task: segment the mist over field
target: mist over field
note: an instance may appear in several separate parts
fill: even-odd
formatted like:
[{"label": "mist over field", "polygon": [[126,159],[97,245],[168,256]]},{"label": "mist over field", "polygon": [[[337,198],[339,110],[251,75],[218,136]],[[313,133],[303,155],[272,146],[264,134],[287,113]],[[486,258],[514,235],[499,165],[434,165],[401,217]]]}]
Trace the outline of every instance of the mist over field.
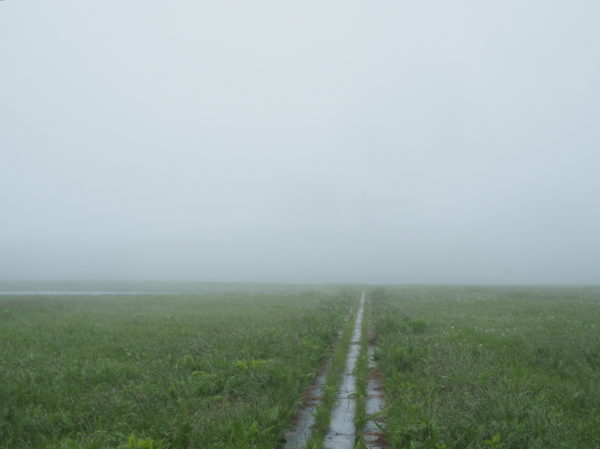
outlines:
[{"label": "mist over field", "polygon": [[4,0],[0,6],[0,280],[121,279],[272,282],[567,284],[600,284],[600,175],[600,125],[599,3],[591,0],[478,2],[474,1],[278,1],[172,2],[146,1],[108,2]]}]

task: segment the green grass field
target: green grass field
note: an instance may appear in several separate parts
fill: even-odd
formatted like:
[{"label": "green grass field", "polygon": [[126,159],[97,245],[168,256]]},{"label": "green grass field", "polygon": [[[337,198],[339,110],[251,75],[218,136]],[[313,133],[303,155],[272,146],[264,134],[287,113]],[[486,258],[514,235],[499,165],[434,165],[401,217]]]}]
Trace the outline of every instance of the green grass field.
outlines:
[{"label": "green grass field", "polygon": [[374,317],[379,335],[379,359],[384,378],[387,403],[387,436],[392,448],[468,449],[472,448],[535,449],[561,448],[580,449],[600,448],[600,288],[488,288],[406,287],[375,291]]},{"label": "green grass field", "polygon": [[[297,287],[254,287],[251,293],[232,293],[241,287],[210,286],[221,293],[124,296],[0,296],[0,449],[278,449],[308,386],[329,357],[329,375],[310,448],[321,448],[344,365],[353,320],[350,311],[355,312],[361,289],[320,288],[312,293]],[[371,288],[363,323],[363,346],[358,367],[358,429],[365,422],[366,340],[376,341],[378,362],[385,391],[385,436],[393,449],[546,449],[551,448],[600,449],[600,288],[405,287]]]},{"label": "green grass field", "polygon": [[305,388],[315,376],[332,344],[354,297],[305,293],[288,295],[136,296],[64,297],[0,297],[0,447],[9,449],[92,448],[274,448],[278,446]]}]

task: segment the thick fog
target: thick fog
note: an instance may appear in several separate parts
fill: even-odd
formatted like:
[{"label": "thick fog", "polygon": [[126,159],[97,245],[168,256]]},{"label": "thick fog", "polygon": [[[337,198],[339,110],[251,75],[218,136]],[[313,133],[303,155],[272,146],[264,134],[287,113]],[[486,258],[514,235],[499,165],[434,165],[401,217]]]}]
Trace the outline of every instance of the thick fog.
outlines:
[{"label": "thick fog", "polygon": [[301,1],[158,1],[5,0],[0,2],[0,279],[150,279],[226,281],[437,283],[600,283],[600,27],[600,3],[594,0],[404,1],[305,0]]}]

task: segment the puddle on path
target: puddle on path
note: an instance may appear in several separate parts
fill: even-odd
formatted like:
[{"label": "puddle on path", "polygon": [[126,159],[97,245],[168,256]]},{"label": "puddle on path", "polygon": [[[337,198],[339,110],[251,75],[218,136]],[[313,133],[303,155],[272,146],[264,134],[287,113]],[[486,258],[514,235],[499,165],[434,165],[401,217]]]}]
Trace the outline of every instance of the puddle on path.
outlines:
[{"label": "puddle on path", "polygon": [[356,377],[353,373],[357,362],[360,350],[361,333],[365,296],[364,291],[361,298],[360,307],[356,317],[354,328],[345,368],[343,380],[339,390],[335,406],[332,412],[331,419],[330,428],[324,440],[324,446],[328,449],[353,449],[355,444],[356,432],[354,421],[356,410]]},{"label": "puddle on path", "polygon": [[[328,361],[314,382],[304,395],[304,402],[294,418],[294,428],[286,432],[285,437],[286,442],[282,449],[305,449],[311,437],[313,427],[315,423],[315,414],[318,407],[322,402],[324,395],[323,387],[326,382],[330,361]],[[349,318],[351,311],[349,311],[344,320],[345,323]],[[342,335],[343,329],[338,330],[338,339]]]},{"label": "puddle on path", "polygon": [[[384,401],[383,390],[378,376],[377,365],[374,357],[375,351],[375,346],[369,346],[368,351],[368,358],[369,376],[366,390],[367,394],[365,404],[367,417],[378,413],[382,411],[384,407]],[[381,416],[377,416],[368,420],[365,426],[364,433],[364,442],[368,449],[381,449],[385,446],[383,434],[380,428],[383,424]]]},{"label": "puddle on path", "polygon": [[[282,449],[304,449],[309,441],[315,421],[315,413],[317,408],[322,401],[323,395],[323,386],[326,381],[326,374],[321,374],[316,379],[314,383],[305,395],[305,400],[297,414],[294,421],[294,428],[287,432],[285,436],[286,442]],[[328,367],[324,367],[323,373],[328,372]]]}]

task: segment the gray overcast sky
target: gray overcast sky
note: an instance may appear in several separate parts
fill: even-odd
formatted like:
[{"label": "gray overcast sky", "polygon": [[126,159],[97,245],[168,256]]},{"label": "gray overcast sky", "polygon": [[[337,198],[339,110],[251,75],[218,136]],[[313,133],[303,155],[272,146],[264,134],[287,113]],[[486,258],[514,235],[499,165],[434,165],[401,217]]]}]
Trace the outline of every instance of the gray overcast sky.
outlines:
[{"label": "gray overcast sky", "polygon": [[600,283],[600,29],[598,0],[408,1],[305,0],[301,1],[158,1],[4,0],[0,4],[0,279],[167,279],[302,282],[569,283]]}]

